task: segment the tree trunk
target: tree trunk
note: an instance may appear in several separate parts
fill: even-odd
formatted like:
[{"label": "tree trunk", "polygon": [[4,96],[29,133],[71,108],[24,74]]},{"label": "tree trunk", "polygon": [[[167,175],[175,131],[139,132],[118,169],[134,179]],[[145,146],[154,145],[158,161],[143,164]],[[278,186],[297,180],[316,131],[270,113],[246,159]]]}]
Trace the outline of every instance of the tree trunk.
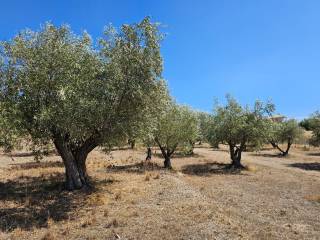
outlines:
[{"label": "tree trunk", "polygon": [[231,166],[235,168],[244,168],[244,167],[241,163],[241,152],[239,152],[234,158],[232,161]]},{"label": "tree trunk", "polygon": [[[85,163],[80,163],[75,160],[71,158],[72,159],[64,159],[65,166],[66,170],[66,189],[71,191],[76,189],[80,189],[86,186],[89,186],[88,177],[86,169]],[[68,164],[65,163],[68,162]]]},{"label": "tree trunk", "polygon": [[194,150],[195,142],[191,141],[189,141],[189,145],[190,143],[191,148],[188,154],[193,155],[194,154]]},{"label": "tree trunk", "polygon": [[172,149],[171,151],[168,147],[163,147],[159,141],[155,137],[155,141],[158,145],[165,160],[164,161],[164,167],[168,169],[172,169],[171,160],[170,158],[171,156],[174,152],[177,146],[177,143]]},{"label": "tree trunk", "polygon": [[290,149],[292,144],[290,139],[288,139],[287,148],[285,151],[280,148],[278,144],[272,141],[270,141],[270,142],[273,147],[274,148],[278,149],[281,153],[282,156],[284,157],[288,155]]},{"label": "tree trunk", "polygon": [[230,156],[232,161],[230,167],[232,168],[239,169],[243,169],[244,167],[241,163],[242,152],[243,146],[240,146],[239,148],[232,145],[229,145],[230,152]]},{"label": "tree trunk", "polygon": [[86,171],[84,167],[84,169],[80,169],[81,167],[83,168],[83,164],[77,163],[75,158],[74,156],[63,141],[56,139],[54,141],[55,146],[63,161],[65,167],[66,183],[66,188],[69,190],[73,190],[82,188],[86,183],[86,175],[85,177]]},{"label": "tree trunk", "polygon": [[135,140],[133,139],[129,139],[128,141],[128,145],[129,144],[131,149],[134,149],[135,147]]},{"label": "tree trunk", "polygon": [[167,156],[166,154],[164,162],[164,167],[168,169],[172,169],[171,161],[170,156]]},{"label": "tree trunk", "polygon": [[86,168],[86,160],[88,155],[97,145],[93,138],[87,141],[80,147],[72,151],[68,143],[63,137],[59,136],[55,136],[53,141],[55,146],[63,161],[65,167],[66,183],[66,189],[71,191],[76,189],[80,189],[84,187],[89,187],[89,180]]},{"label": "tree trunk", "polygon": [[150,147],[148,147],[147,150],[147,154],[146,161],[150,161],[152,157],[152,152]]},{"label": "tree trunk", "polygon": [[287,156],[291,147],[292,143],[290,139],[288,139],[287,148],[282,154],[282,156],[285,156],[283,157]]},{"label": "tree trunk", "polygon": [[171,155],[168,149],[167,151],[162,147],[160,147],[160,149],[165,160],[164,161],[164,167],[168,169],[171,169],[172,168],[171,163],[170,155],[171,157]]}]

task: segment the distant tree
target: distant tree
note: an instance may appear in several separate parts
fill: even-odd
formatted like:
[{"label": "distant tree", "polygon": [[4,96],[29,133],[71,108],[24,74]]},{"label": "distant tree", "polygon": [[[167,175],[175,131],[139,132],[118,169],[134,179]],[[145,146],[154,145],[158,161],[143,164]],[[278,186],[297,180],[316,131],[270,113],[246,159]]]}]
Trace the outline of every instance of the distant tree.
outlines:
[{"label": "distant tree", "polygon": [[173,103],[169,104],[164,114],[160,116],[157,126],[153,134],[155,142],[159,147],[164,158],[164,168],[172,168],[171,163],[171,157],[179,145],[182,146],[187,143],[194,142],[198,135],[198,125],[197,118],[194,112],[189,107],[185,106],[180,106]]},{"label": "distant tree", "polygon": [[37,32],[27,30],[20,33],[10,41],[2,43],[0,48],[1,56],[1,105],[6,111],[11,127],[17,130],[20,136],[30,136],[33,142],[37,144],[46,144],[52,141],[63,160],[66,172],[66,187],[71,190],[81,188],[88,185],[88,177],[86,169],[86,160],[89,153],[98,146],[109,146],[127,137],[129,131],[136,126],[141,126],[141,122],[147,121],[144,116],[145,110],[152,104],[156,102],[155,96],[161,84],[162,61],[159,42],[163,38],[158,29],[158,25],[151,23],[149,18],[145,18],[139,24],[123,25],[119,31],[112,27],[106,29],[98,47],[92,43],[90,36],[86,33],[80,36],[75,35],[68,26],[56,27],[48,23]]},{"label": "distant tree", "polygon": [[212,119],[211,115],[209,113],[203,112],[197,112],[198,121],[199,125],[199,135],[197,139],[199,141],[199,145],[200,144],[205,141],[207,142],[208,140],[208,132],[211,125],[210,122]]},{"label": "distant tree", "polygon": [[310,119],[306,118],[308,119],[303,119],[303,120],[299,122],[299,126],[303,128],[307,131],[311,131],[312,130],[311,127],[312,129],[311,123],[312,125],[312,119]]},{"label": "distant tree", "polygon": [[[298,122],[295,120],[286,120],[288,121],[280,122],[271,122],[270,140],[269,140],[272,146],[277,149],[281,152],[282,156],[287,156],[291,147],[293,143],[301,138],[303,134],[303,131],[301,127],[299,127]],[[279,144],[286,144],[286,148],[282,149]]]},{"label": "distant tree", "polygon": [[218,136],[217,135],[216,126],[218,125],[214,122],[219,120],[217,119],[219,118],[215,118],[217,117],[211,115],[207,123],[209,126],[207,130],[207,134],[206,138],[208,142],[213,148],[218,149],[219,147],[220,140]]},{"label": "distant tree", "polygon": [[313,114],[312,114],[310,118],[307,119],[309,131],[310,129],[312,132],[312,136],[310,140],[310,144],[314,146],[320,146],[320,111],[319,113],[318,111]]},{"label": "distant tree", "polygon": [[172,100],[168,90],[167,84],[164,80],[160,80],[158,87],[156,92],[155,90],[151,96],[152,101],[146,107],[143,114],[145,121],[141,121],[138,125],[131,129],[129,136],[135,135],[135,140],[141,143],[147,148],[146,151],[147,157],[146,155],[146,160],[151,160],[152,154],[151,148],[157,145],[154,140],[154,135],[159,126],[159,122],[161,118],[165,115],[169,107],[172,103]]},{"label": "distant tree", "polygon": [[268,129],[268,121],[266,117],[269,114],[274,110],[274,105],[270,103],[264,104],[257,100],[252,110],[247,107],[243,107],[233,98],[227,95],[227,104],[224,106],[216,106],[214,115],[213,138],[218,142],[228,144],[232,162],[231,165],[232,168],[243,168],[241,161],[242,152],[244,151],[248,143],[252,144],[257,147],[260,147],[266,140]]}]

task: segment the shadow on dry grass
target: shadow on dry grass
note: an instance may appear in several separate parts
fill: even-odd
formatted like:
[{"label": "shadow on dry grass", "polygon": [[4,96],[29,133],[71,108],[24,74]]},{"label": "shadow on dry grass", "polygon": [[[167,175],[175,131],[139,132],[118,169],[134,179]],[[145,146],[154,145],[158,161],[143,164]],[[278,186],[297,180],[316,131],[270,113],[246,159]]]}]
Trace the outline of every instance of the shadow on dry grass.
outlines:
[{"label": "shadow on dry grass", "polygon": [[320,163],[318,162],[314,162],[312,163],[297,163],[289,164],[286,166],[298,168],[305,170],[309,170],[320,171]]},{"label": "shadow on dry grass", "polygon": [[221,163],[215,162],[211,162],[213,163],[196,164],[188,165],[182,167],[182,172],[185,174],[203,176],[205,176],[213,174],[242,174],[240,169],[236,169],[230,168],[230,164]]},{"label": "shadow on dry grass", "polygon": [[252,153],[249,155],[257,157],[275,158],[284,158],[289,157],[289,155],[285,157],[283,156],[279,153]]},{"label": "shadow on dry grass", "polygon": [[146,172],[144,171],[150,171],[163,170],[164,168],[153,162],[147,162],[143,161],[145,162],[135,163],[136,164],[121,165],[117,166],[113,165],[107,167],[107,172],[118,172],[137,173],[142,174]]},{"label": "shadow on dry grass", "polygon": [[[36,153],[31,151],[27,151],[29,152],[22,152],[4,153],[2,154],[10,157],[15,157],[19,158],[20,157],[29,157],[36,156]],[[58,155],[57,151],[55,150],[51,150],[47,152],[43,152],[41,153],[45,156]]]},{"label": "shadow on dry grass", "polygon": [[72,218],[72,213],[76,212],[77,206],[82,206],[86,195],[92,194],[92,191],[86,190],[81,190],[73,192],[64,191],[64,174],[58,173],[54,173],[47,177],[21,177],[5,182],[0,182],[0,230],[5,231],[11,231],[17,228],[28,230],[35,228],[47,227],[49,219],[55,222]]},{"label": "shadow on dry grass", "polygon": [[55,161],[53,162],[30,162],[15,164],[10,164],[12,170],[19,169],[27,170],[30,169],[37,169],[41,168],[42,169],[47,168],[64,167],[63,163],[60,161]]},{"label": "shadow on dry grass", "polygon": [[312,153],[307,153],[308,156],[313,156],[320,157],[320,153],[318,152],[314,152]]},{"label": "shadow on dry grass", "polygon": [[[187,158],[198,158],[203,157],[203,155],[195,153],[191,154],[186,154],[181,152],[177,152],[173,154],[171,158],[172,159]],[[154,156],[159,158],[162,159],[163,159],[163,155],[160,153],[157,153],[153,154]]]}]

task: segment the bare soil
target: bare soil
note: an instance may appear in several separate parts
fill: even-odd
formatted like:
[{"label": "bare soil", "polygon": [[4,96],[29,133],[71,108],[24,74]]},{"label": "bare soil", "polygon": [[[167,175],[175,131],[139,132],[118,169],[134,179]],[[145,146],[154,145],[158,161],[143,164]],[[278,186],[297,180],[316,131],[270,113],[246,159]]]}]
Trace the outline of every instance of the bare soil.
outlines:
[{"label": "bare soil", "polygon": [[59,156],[53,155],[47,157],[39,163],[34,162],[33,157],[26,153],[16,153],[12,158],[4,154],[0,156],[0,239],[183,239],[320,239],[320,150],[314,149],[306,151],[295,147],[288,158],[280,158],[274,150],[244,153],[243,162],[248,168],[243,171],[231,171],[226,168],[229,162],[229,155],[225,149],[215,150],[205,146],[196,147],[194,156],[177,155],[171,160],[174,170],[170,171],[162,169],[162,159],[156,154],[151,163],[145,163],[145,150],[116,150],[107,155],[97,149],[89,155],[88,170],[95,188],[91,190],[84,190],[69,192],[63,190],[64,169]]}]

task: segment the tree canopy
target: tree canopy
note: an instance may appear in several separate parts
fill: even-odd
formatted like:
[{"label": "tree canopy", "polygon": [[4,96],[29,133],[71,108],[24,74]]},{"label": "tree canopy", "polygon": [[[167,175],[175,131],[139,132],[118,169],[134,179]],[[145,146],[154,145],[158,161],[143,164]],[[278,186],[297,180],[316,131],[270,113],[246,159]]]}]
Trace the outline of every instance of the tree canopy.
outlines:
[{"label": "tree canopy", "polygon": [[162,60],[160,53],[160,43],[162,37],[157,24],[152,24],[149,18],[145,18],[140,23],[129,25],[123,25],[120,30],[110,26],[105,29],[103,36],[98,43],[93,42],[90,36],[85,32],[81,35],[75,35],[67,25],[57,27],[49,23],[45,24],[39,31],[26,30],[21,32],[10,41],[1,43],[1,64],[0,68],[1,84],[1,109],[12,128],[16,130],[19,136],[30,136],[35,143],[39,145],[52,141],[63,159],[66,169],[67,186],[69,189],[80,188],[87,184],[85,161],[89,152],[99,145],[111,144],[118,139],[124,138],[133,126],[140,126],[145,119],[144,114],[150,104],[156,102],[154,98],[163,87],[161,80]]},{"label": "tree canopy", "polygon": [[[303,134],[303,131],[296,120],[291,119],[283,122],[272,122],[271,125],[270,138],[270,142],[274,148],[276,148],[281,152],[282,156],[287,156],[291,147],[293,143],[301,138]],[[279,145],[279,144],[283,144],[285,143],[287,145],[285,149],[282,149]]]},{"label": "tree canopy", "polygon": [[158,120],[157,125],[153,134],[154,140],[161,150],[162,154],[165,159],[164,164],[166,168],[171,168],[171,162],[170,157],[175,151],[177,147],[185,144],[189,144],[197,139],[198,135],[198,120],[195,112],[186,106],[181,106],[174,103],[170,103],[167,107],[166,111],[162,114]]},{"label": "tree canopy", "polygon": [[244,107],[239,104],[235,99],[230,96],[227,96],[227,104],[224,106],[217,105],[213,116],[212,139],[217,142],[228,144],[233,167],[242,167],[241,160],[241,155],[248,143],[249,143],[257,147],[261,146],[266,140],[268,129],[268,121],[267,116],[274,110],[274,106],[271,102],[265,104],[259,101],[255,102],[253,109],[250,109],[248,106]]},{"label": "tree canopy", "polygon": [[308,129],[312,131],[312,136],[310,140],[310,144],[314,146],[320,146],[320,112],[316,111],[318,112],[313,113],[310,117],[311,118],[306,119],[306,122],[308,122],[307,127],[308,125]]}]

